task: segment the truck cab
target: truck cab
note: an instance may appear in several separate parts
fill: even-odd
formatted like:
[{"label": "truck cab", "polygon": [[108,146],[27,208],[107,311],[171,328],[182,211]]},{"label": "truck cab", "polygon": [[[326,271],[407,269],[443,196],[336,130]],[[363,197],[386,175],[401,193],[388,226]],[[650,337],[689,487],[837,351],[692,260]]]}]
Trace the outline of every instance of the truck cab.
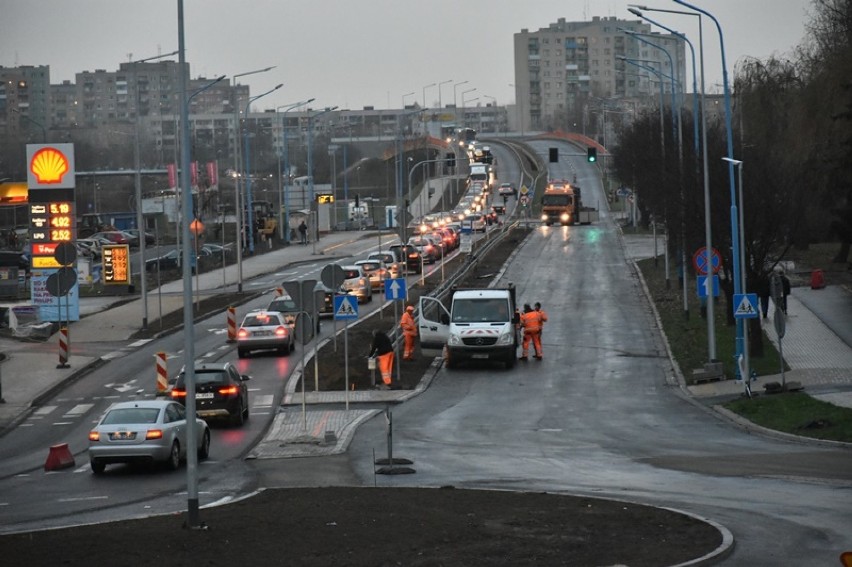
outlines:
[{"label": "truck cab", "polygon": [[422,350],[437,350],[445,348],[447,369],[457,367],[461,362],[492,361],[503,362],[507,368],[512,368],[517,358],[518,338],[517,327],[519,322],[515,302],[515,287],[511,284],[506,288],[453,289],[448,310],[438,298],[422,296],[419,301],[419,332]]}]

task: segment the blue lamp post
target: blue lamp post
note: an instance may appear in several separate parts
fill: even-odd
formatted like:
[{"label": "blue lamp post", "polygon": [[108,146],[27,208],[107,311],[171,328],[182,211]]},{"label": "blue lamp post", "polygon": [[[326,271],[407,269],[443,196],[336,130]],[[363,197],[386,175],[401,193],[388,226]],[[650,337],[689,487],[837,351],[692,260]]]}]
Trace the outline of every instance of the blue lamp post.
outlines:
[{"label": "blue lamp post", "polygon": [[[701,110],[701,135],[705,215],[705,238],[706,266],[712,266],[712,249],[711,206],[707,145],[706,110],[704,88],[705,83],[704,74],[703,37],[702,15],[699,13],[650,7],[642,5],[630,5],[641,10],[692,16],[698,18],[699,44],[699,59],[701,82],[700,106]],[[707,298],[706,308],[707,314],[708,356],[708,362],[712,363],[716,361],[714,297],[710,294]]]},{"label": "blue lamp post", "polygon": [[[250,157],[249,134],[247,126],[244,135],[245,169],[246,205],[247,222],[245,227],[250,255],[254,253],[254,240],[253,205],[251,179],[250,172]],[[284,84],[279,84],[266,92],[250,98],[245,107],[245,112],[246,120],[248,120],[248,114],[251,103],[258,99],[267,95],[281,88]]]},{"label": "blue lamp post", "polygon": [[[733,255],[732,262],[734,295],[743,294],[743,287],[745,282],[741,280],[740,269],[740,231],[736,195],[735,166],[733,154],[732,126],[730,92],[727,73],[723,33],[719,22],[713,15],[706,11],[682,0],[674,0],[674,2],[701,13],[711,18],[716,25],[720,40],[721,62],[722,66],[727,148],[727,160],[729,172],[729,181],[731,205],[730,219],[731,223],[731,236]],[[736,344],[735,355],[738,361],[745,351],[744,337],[744,325],[742,319],[736,318]],[[748,376],[741,376],[744,381],[748,380]]]}]

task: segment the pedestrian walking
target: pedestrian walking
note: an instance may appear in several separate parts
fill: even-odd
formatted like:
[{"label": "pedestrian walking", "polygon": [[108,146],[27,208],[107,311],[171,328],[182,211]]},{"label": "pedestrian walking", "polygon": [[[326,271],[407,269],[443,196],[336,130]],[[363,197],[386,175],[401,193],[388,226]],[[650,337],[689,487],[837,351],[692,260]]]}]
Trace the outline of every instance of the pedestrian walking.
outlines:
[{"label": "pedestrian walking", "polygon": [[758,280],[757,287],[757,292],[759,299],[762,318],[766,319],[768,315],[769,300],[771,296],[771,286],[769,278],[762,278]]},{"label": "pedestrian walking", "polygon": [[303,219],[298,227],[298,230],[300,234],[301,244],[306,245],[307,243],[307,233],[308,227]]},{"label": "pedestrian walking", "polygon": [[791,291],[791,286],[790,281],[786,275],[783,269],[780,272],[780,279],[782,288],[781,291],[781,302],[780,307],[783,313],[787,316],[787,298]]},{"label": "pedestrian walking", "polygon": [[373,332],[373,340],[370,355],[371,358],[376,358],[377,366],[380,372],[384,387],[390,388],[392,384],[392,371],[394,359],[394,350],[392,342],[386,333],[376,328]]},{"label": "pedestrian walking", "polygon": [[524,312],[521,316],[521,325],[524,331],[523,343],[521,360],[526,361],[528,356],[530,342],[532,341],[537,361],[543,358],[541,342],[542,317],[541,313],[534,310],[529,304],[524,304]]},{"label": "pedestrian walking", "polygon": [[416,323],[413,317],[414,307],[412,306],[407,306],[406,309],[401,318],[400,325],[402,329],[404,340],[404,347],[403,360],[409,361],[414,360],[414,344],[417,333],[417,328]]}]

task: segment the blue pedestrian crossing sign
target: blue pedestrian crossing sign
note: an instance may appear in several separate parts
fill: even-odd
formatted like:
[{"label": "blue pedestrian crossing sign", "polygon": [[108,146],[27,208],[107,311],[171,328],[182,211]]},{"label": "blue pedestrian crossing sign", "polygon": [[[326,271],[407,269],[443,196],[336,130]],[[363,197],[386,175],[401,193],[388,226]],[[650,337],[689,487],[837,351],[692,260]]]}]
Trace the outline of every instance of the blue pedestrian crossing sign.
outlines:
[{"label": "blue pedestrian crossing sign", "polygon": [[751,293],[753,294],[734,294],[734,317],[738,319],[755,318],[759,318],[758,301],[757,294]]},{"label": "blue pedestrian crossing sign", "polygon": [[403,278],[385,279],[384,292],[385,290],[385,299],[389,301],[396,300],[403,300],[407,299],[407,293],[406,280]]},{"label": "blue pedestrian crossing sign", "polygon": [[356,297],[349,295],[334,296],[334,318],[337,320],[353,320],[358,318],[358,305]]}]

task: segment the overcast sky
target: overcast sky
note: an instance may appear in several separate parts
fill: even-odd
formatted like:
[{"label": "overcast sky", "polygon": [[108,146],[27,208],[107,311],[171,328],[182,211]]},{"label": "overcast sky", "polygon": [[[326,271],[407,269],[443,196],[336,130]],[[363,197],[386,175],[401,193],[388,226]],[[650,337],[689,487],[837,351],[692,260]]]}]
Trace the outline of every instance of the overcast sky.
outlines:
[{"label": "overcast sky", "polygon": [[[193,78],[237,74],[275,65],[272,71],[238,79],[256,96],[283,82],[284,87],[255,103],[253,110],[258,111],[314,97],[313,109],[335,105],[341,108],[399,108],[403,102],[423,104],[424,87],[427,106],[436,107],[440,93],[444,105],[456,99],[461,107],[463,90],[477,89],[464,95],[467,106],[514,103],[513,35],[525,28],[533,32],[558,20],[585,21],[597,16],[637,19],[626,10],[629,2],[657,8],[687,10],[671,0],[491,0],[487,1],[451,0],[184,0],[186,54]],[[0,66],[49,65],[53,84],[75,79],[76,71],[117,70],[120,63],[178,50],[176,0],[3,0],[0,15]],[[723,29],[729,80],[737,61],[744,57],[787,56],[802,40],[811,0],[689,0],[717,17]],[[709,19],[704,17],[705,63],[708,91],[720,92],[722,77],[718,31]],[[698,18],[647,11],[647,16],[687,35],[698,47]]]}]

